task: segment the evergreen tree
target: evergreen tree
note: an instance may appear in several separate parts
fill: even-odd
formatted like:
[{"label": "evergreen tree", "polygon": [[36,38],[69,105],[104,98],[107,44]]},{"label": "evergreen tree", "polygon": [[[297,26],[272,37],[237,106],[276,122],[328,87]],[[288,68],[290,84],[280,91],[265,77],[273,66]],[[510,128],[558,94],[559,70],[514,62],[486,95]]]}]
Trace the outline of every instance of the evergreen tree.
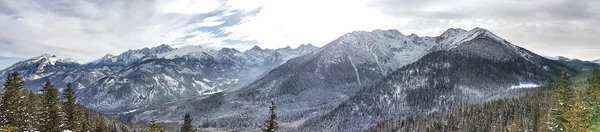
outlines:
[{"label": "evergreen tree", "polygon": [[64,109],[66,116],[66,124],[65,128],[68,130],[78,131],[82,131],[81,128],[82,121],[83,117],[82,118],[83,115],[79,109],[78,110],[77,102],[74,89],[72,87],[71,83],[67,83],[67,87],[63,92],[63,97],[67,100],[64,104]]},{"label": "evergreen tree", "polygon": [[564,114],[569,110],[571,109],[572,100],[573,96],[573,90],[574,89],[570,88],[571,84],[567,71],[563,69],[561,72],[561,76],[557,83],[557,87],[555,91],[558,95],[558,97],[552,109],[553,124],[552,125],[556,126],[555,130],[560,131],[564,131],[566,123],[568,123],[568,120],[564,118]]},{"label": "evergreen tree", "polygon": [[34,93],[30,91],[29,93],[29,97],[27,105],[27,111],[28,117],[27,124],[28,130],[40,131],[44,121],[43,119],[44,115],[44,109],[42,103],[42,99],[41,95],[37,94],[34,94]]},{"label": "evergreen tree", "polygon": [[58,89],[54,88],[54,87],[48,80],[44,86],[42,90],[43,92],[44,104],[43,102],[44,108],[44,124],[42,130],[42,131],[47,132],[60,132],[61,130],[61,125],[64,119],[63,118],[61,114],[61,101],[59,97],[59,94]]},{"label": "evergreen tree", "polygon": [[84,132],[93,131],[95,127],[94,126],[94,122],[93,124],[91,117],[90,119],[89,111],[88,113],[84,113],[83,115],[83,119],[85,120],[82,121],[81,130]]},{"label": "evergreen tree", "polygon": [[589,128],[593,131],[600,131],[600,70],[597,70],[593,71],[592,76],[587,79],[589,85],[588,90],[589,91],[587,95],[589,102],[589,107],[592,114],[591,118],[591,125],[593,125]]},{"label": "evergreen tree", "polygon": [[275,132],[279,127],[277,122],[276,121],[277,116],[275,112],[276,108],[275,104],[272,102],[271,101],[270,112],[270,117],[269,119],[265,121],[265,128],[261,128],[262,131],[265,132]]},{"label": "evergreen tree", "polygon": [[118,130],[117,126],[115,122],[113,122],[113,129],[112,127],[111,132],[117,132]]},{"label": "evergreen tree", "polygon": [[183,132],[194,132],[196,131],[193,127],[192,123],[193,119],[192,119],[190,114],[188,113],[186,113],[184,117],[184,122],[180,131]]},{"label": "evergreen tree", "polygon": [[94,122],[95,122],[94,130],[92,131],[97,132],[108,132],[110,129],[108,125],[107,125],[105,120],[103,118],[99,117],[97,117]]},{"label": "evergreen tree", "polygon": [[155,119],[152,119],[150,123],[152,124],[150,124],[150,128],[149,132],[165,132],[165,128],[161,126],[159,126]]},{"label": "evergreen tree", "polygon": [[20,76],[18,72],[14,72],[8,76],[4,85],[5,90],[5,94],[2,98],[2,106],[0,109],[0,126],[9,125],[17,128],[16,130],[24,131],[26,126],[26,102],[23,95],[25,86],[25,82]]},{"label": "evergreen tree", "polygon": [[575,90],[574,97],[574,104],[570,107],[572,108],[568,110],[563,114],[563,118],[567,120],[568,121],[563,123],[564,125],[565,131],[574,132],[582,132],[588,130],[589,125],[589,121],[588,118],[590,117],[590,113],[586,112],[586,110],[583,101],[582,101],[580,92],[576,91]]}]

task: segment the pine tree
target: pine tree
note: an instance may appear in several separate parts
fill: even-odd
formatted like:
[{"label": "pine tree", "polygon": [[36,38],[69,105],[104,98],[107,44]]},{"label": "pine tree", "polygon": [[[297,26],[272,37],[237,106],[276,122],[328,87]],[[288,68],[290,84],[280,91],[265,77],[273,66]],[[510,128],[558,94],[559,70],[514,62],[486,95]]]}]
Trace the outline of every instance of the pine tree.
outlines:
[{"label": "pine tree", "polygon": [[29,96],[27,109],[28,119],[27,126],[29,130],[40,131],[44,121],[43,119],[44,115],[44,109],[42,103],[42,99],[41,95],[35,94],[33,92],[29,92]]},{"label": "pine tree", "polygon": [[592,113],[590,117],[592,118],[591,125],[593,125],[589,128],[593,131],[600,131],[600,70],[596,70],[592,72],[592,76],[588,78],[588,80],[589,86],[587,90],[589,91],[587,95],[589,101],[588,105],[591,112],[589,113]]},{"label": "pine tree", "polygon": [[152,124],[150,124],[150,128],[149,132],[165,132],[165,128],[161,126],[159,126],[155,119],[152,119],[150,123]]},{"label": "pine tree", "polygon": [[571,108],[571,109],[567,110],[565,114],[564,113],[563,118],[567,120],[567,122],[564,122],[563,125],[566,131],[581,132],[588,130],[589,125],[589,121],[587,119],[589,116],[585,109],[585,107],[582,102],[580,92],[576,91],[575,90],[574,97],[574,103]]},{"label": "pine tree", "polygon": [[108,125],[107,125],[105,120],[103,118],[99,117],[97,117],[97,119],[96,117],[94,121],[95,123],[94,130],[92,131],[97,132],[108,132],[110,129]]},{"label": "pine tree", "polygon": [[93,124],[91,119],[89,113],[85,113],[84,111],[82,124],[81,126],[81,130],[84,132],[88,132],[88,131],[90,132],[94,130]]},{"label": "pine tree", "polygon": [[24,80],[20,77],[18,72],[14,72],[8,76],[4,85],[5,90],[6,90],[4,95],[2,98],[2,105],[0,114],[0,126],[9,125],[15,127],[19,130],[24,131],[26,126],[26,102],[23,95],[25,86]]},{"label": "pine tree", "polygon": [[77,102],[74,89],[72,87],[71,83],[67,83],[67,87],[63,92],[63,97],[67,100],[64,104],[64,109],[66,116],[66,124],[65,128],[68,130],[78,131],[82,131],[81,128],[82,121],[83,117],[82,118],[83,115],[79,109],[78,110]]},{"label": "pine tree", "polygon": [[43,91],[44,105],[44,124],[42,130],[42,131],[47,132],[60,132],[61,130],[61,125],[64,119],[63,118],[61,114],[61,101],[60,101],[58,89],[54,88],[54,87],[48,80],[44,86],[42,90]]},{"label": "pine tree", "polygon": [[513,120],[509,128],[509,131],[512,132],[519,132],[521,123],[520,121],[519,114],[519,110],[518,106],[515,108],[513,108],[513,117],[512,115]]},{"label": "pine tree", "polygon": [[113,129],[112,127],[111,132],[117,132],[118,130],[117,126],[115,122],[111,123],[113,124]]},{"label": "pine tree", "polygon": [[275,132],[279,127],[277,122],[276,121],[277,116],[275,112],[276,108],[275,104],[272,102],[271,101],[270,112],[270,117],[269,119],[265,121],[265,128],[261,128],[262,131],[265,132]]},{"label": "pine tree", "polygon": [[194,132],[197,131],[193,128],[192,123],[193,119],[192,119],[190,114],[188,113],[186,113],[184,117],[184,122],[180,131],[183,132]]},{"label": "pine tree", "polygon": [[568,121],[569,120],[565,119],[563,115],[569,110],[571,109],[572,100],[573,96],[573,89],[570,88],[571,84],[570,80],[566,71],[564,68],[561,72],[561,76],[557,83],[557,87],[555,91],[558,95],[558,97],[552,109],[553,125],[557,128],[553,128],[558,131],[563,131],[565,130],[565,126]]}]

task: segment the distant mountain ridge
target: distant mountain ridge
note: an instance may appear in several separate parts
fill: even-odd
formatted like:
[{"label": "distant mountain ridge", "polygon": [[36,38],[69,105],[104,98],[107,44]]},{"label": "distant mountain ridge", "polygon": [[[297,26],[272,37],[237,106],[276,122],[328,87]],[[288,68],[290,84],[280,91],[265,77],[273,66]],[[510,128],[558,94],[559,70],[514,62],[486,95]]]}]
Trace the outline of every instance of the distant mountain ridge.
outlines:
[{"label": "distant mountain ridge", "polygon": [[[81,103],[95,110],[117,111],[139,107],[163,101],[169,101],[177,97],[196,96],[204,94],[236,89],[253,80],[255,76],[261,75],[265,71],[284,62],[288,59],[313,51],[318,48],[310,44],[306,44],[294,49],[290,48],[250,50],[243,52],[228,48],[224,48],[220,50],[206,49],[199,46],[192,46],[180,48],[173,48],[167,45],[162,45],[155,47],[136,50],[129,50],[116,56],[110,54],[89,63],[81,64],[69,59],[61,59],[55,56],[44,55],[26,60],[0,71],[0,77],[5,77],[11,72],[18,71],[25,77],[27,90],[38,91],[44,82],[51,81],[58,87],[64,87],[69,82],[73,82],[78,89],[78,95]],[[120,105],[114,102],[124,102]],[[133,87],[134,83],[139,87]]]},{"label": "distant mountain ridge", "polygon": [[600,60],[594,61],[585,61],[578,59],[574,59],[561,56],[556,56],[558,57],[545,57],[547,58],[564,64],[576,69],[580,71],[588,71],[598,69],[600,69]]}]

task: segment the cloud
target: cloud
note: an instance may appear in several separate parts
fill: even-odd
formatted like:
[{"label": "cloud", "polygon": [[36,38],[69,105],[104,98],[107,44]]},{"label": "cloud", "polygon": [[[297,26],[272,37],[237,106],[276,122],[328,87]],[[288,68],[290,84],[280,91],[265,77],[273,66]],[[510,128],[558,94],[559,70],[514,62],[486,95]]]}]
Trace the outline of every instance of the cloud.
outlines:
[{"label": "cloud", "polygon": [[189,23],[210,16],[204,16],[217,10],[225,4],[218,0],[186,1],[92,1],[77,0],[49,1],[25,0],[21,1],[0,1],[0,29],[4,30],[0,34],[0,48],[0,56],[28,58],[44,53],[55,54],[60,57],[70,57],[82,61],[89,61],[99,58],[108,53],[118,54],[128,49],[135,49],[163,44],[168,44],[192,32],[201,25]]},{"label": "cloud", "polygon": [[0,56],[26,58],[36,56],[43,53],[54,54],[60,57],[69,57],[85,62],[102,57],[105,53],[118,54],[129,49],[136,49],[164,44],[169,44],[176,47],[192,45],[200,45],[211,48],[229,47],[244,50],[256,44],[264,48],[278,48],[310,43],[320,46],[324,45],[346,33],[358,30],[397,29],[405,34],[415,33],[420,36],[436,36],[449,28],[461,28],[470,29],[476,27],[486,28],[513,43],[544,55],[555,56],[561,55],[583,59],[597,59],[600,51],[600,38],[595,36],[600,33],[600,9],[600,1],[586,0],[490,0],[486,1],[468,0],[447,1],[443,0],[262,0],[205,0],[199,1],[191,0],[123,1],[116,0],[104,1],[70,0],[44,1],[28,0],[19,1],[0,1],[0,38]]},{"label": "cloud", "polygon": [[329,1],[313,0],[272,0],[264,3],[259,13],[251,16],[244,17],[242,21],[235,25],[222,28],[224,32],[230,33],[229,37],[232,39],[248,41],[253,40],[258,41],[261,47],[272,48],[278,48],[290,45],[295,46],[306,43],[311,43],[319,45],[323,45],[346,33],[356,30],[370,30],[382,28],[389,28],[396,22],[389,17],[377,12],[378,11],[366,7],[366,1],[328,0]]},{"label": "cloud", "polygon": [[[440,27],[448,28],[448,27],[471,28],[476,26],[486,28],[505,38],[513,43],[531,50],[537,53],[552,56],[557,56],[561,55],[590,60],[600,58],[596,53],[600,53],[600,45],[596,44],[600,39],[593,34],[600,34],[600,27],[597,26],[600,22],[600,1],[584,0],[530,0],[526,1],[512,0],[491,0],[485,1],[463,0],[450,1],[436,0],[428,0],[415,4],[415,0],[381,0],[370,3],[371,7],[378,8],[382,12],[398,19],[403,19],[408,18],[415,21],[410,22],[418,24],[408,24],[399,26],[400,29],[408,29],[418,34],[435,35],[441,33]],[[570,49],[568,50],[557,50],[559,49]],[[416,31],[414,27],[418,27]]]},{"label": "cloud", "polygon": [[219,16],[214,16],[210,17],[204,18],[202,22],[198,24],[198,26],[203,27],[212,27],[221,25],[225,23],[225,21],[219,20],[222,18]]},{"label": "cloud", "polygon": [[[255,15],[244,17],[240,23],[222,28],[224,32],[230,33],[229,38],[243,40],[256,40],[261,47],[275,48],[306,43],[312,43],[318,45],[323,45],[346,33],[357,30],[390,29],[397,29],[406,34],[414,33],[421,36],[436,36],[449,28],[461,28],[470,29],[476,27],[486,28],[505,38],[513,43],[541,54],[554,56],[561,55],[591,60],[600,57],[592,54],[600,52],[600,45],[596,44],[600,38],[593,36],[599,33],[600,13],[600,2],[589,0],[491,0],[487,1],[467,0],[448,1],[444,0],[334,0],[327,1],[313,0],[267,0],[261,2],[261,11]],[[569,50],[556,50],[558,49],[571,49]]]}]

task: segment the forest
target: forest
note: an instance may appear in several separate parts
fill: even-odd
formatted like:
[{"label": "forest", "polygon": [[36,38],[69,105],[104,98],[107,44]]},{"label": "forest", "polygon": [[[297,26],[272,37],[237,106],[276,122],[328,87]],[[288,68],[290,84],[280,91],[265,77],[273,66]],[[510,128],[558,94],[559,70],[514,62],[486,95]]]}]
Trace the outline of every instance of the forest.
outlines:
[{"label": "forest", "polygon": [[553,86],[538,88],[539,90],[514,98],[501,99],[480,104],[470,105],[464,105],[458,109],[421,115],[401,117],[380,122],[366,131],[371,132],[389,131],[410,132],[416,131],[431,132],[494,131],[512,132],[533,131],[552,131],[585,132],[600,131],[600,69],[596,71],[573,77],[563,71],[561,77]]}]

